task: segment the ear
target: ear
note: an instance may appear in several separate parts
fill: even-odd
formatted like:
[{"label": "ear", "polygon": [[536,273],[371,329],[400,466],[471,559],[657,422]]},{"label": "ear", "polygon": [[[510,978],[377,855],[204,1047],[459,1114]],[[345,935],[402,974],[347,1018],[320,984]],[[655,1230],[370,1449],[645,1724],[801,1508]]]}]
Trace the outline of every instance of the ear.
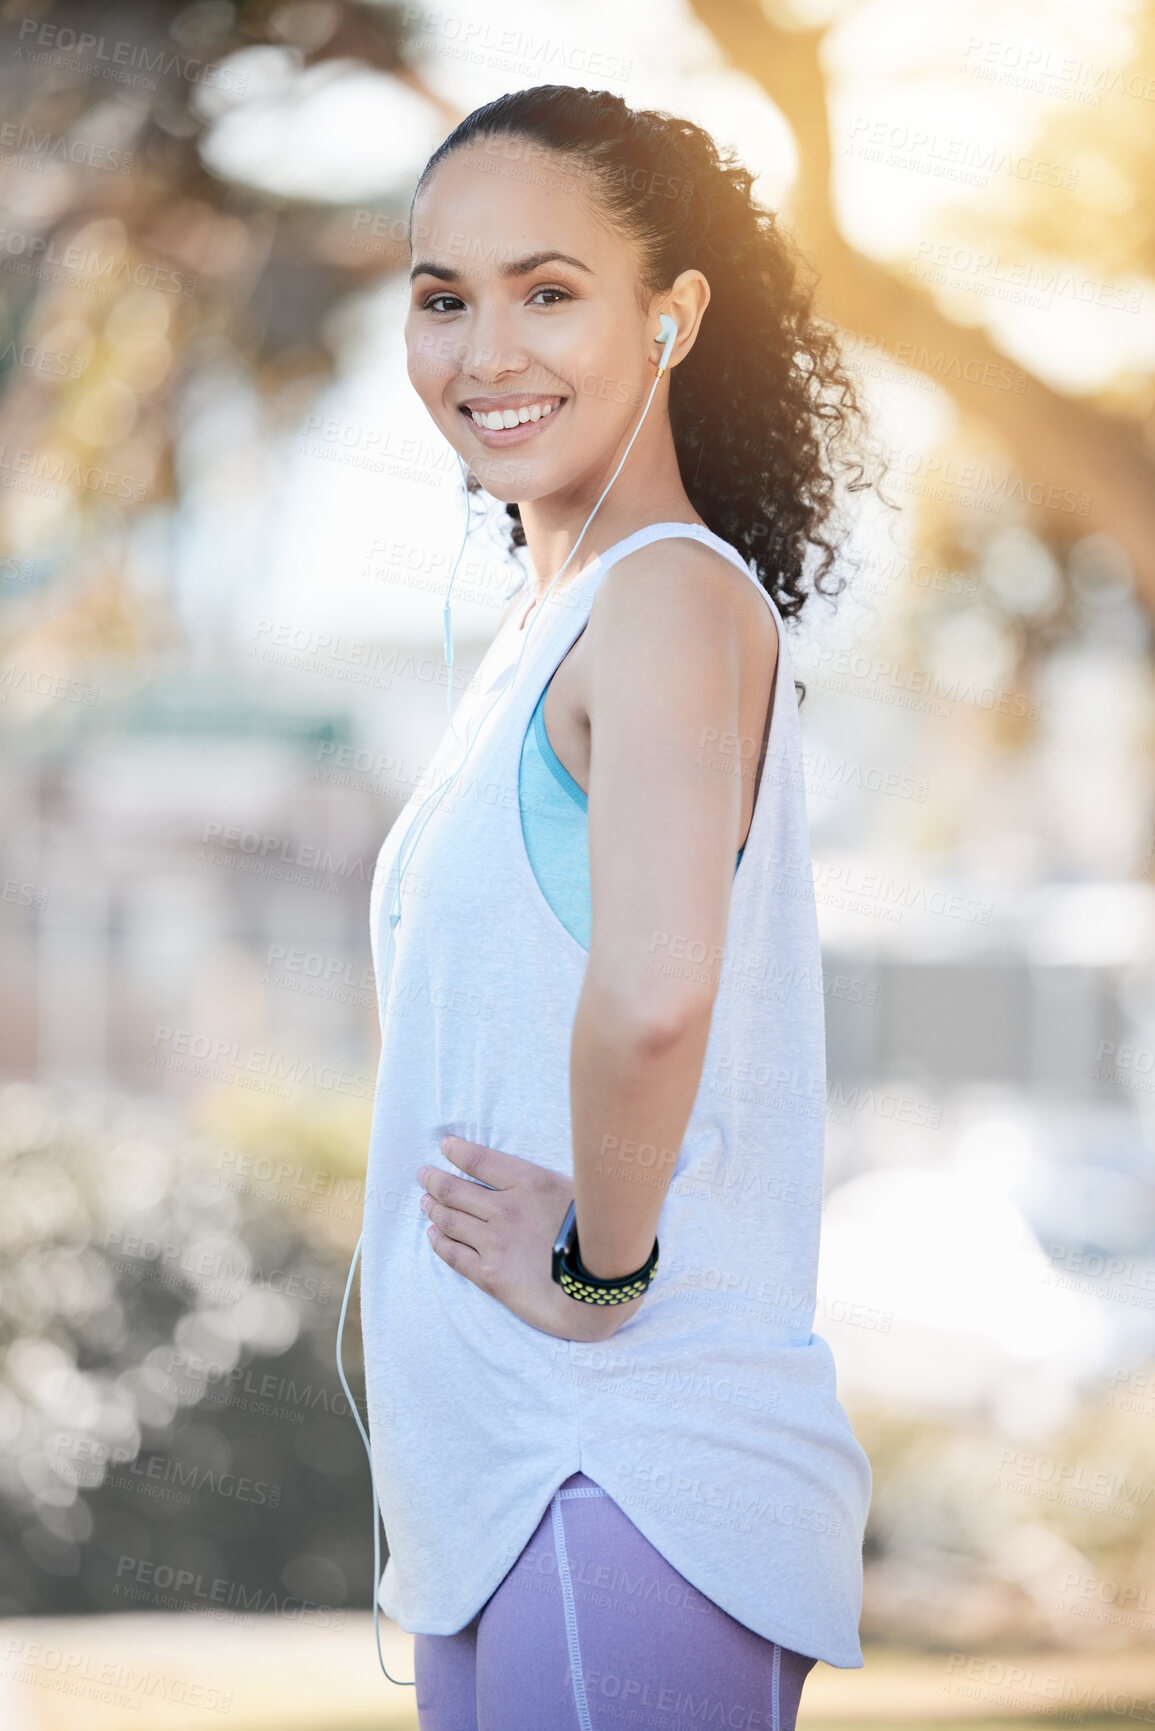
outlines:
[{"label": "ear", "polygon": [[669,291],[654,300],[653,316],[654,334],[657,330],[658,313],[666,312],[676,320],[679,333],[670,353],[669,367],[676,366],[690,351],[694,345],[710,296],[709,282],[700,270],[690,269],[679,274]]}]

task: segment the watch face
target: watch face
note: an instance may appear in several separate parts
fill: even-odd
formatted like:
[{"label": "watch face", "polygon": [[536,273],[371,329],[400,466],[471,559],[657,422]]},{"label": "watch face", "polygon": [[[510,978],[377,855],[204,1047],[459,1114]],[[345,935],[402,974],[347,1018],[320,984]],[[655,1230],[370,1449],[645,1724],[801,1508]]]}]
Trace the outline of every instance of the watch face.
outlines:
[{"label": "watch face", "polygon": [[576,1240],[576,1199],[570,1203],[553,1246],[552,1257],[552,1279],[560,1285],[563,1261]]},{"label": "watch face", "polygon": [[570,1246],[576,1237],[576,1201],[571,1201],[560,1227],[553,1248],[562,1254]]}]

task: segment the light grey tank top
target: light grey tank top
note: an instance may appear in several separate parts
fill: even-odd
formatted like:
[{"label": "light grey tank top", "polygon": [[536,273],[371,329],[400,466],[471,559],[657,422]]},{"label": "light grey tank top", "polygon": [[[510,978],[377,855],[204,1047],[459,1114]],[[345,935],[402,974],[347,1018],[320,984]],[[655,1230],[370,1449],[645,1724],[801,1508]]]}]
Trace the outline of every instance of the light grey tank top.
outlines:
[{"label": "light grey tank top", "polygon": [[[494,639],[419,788],[395,822],[380,852],[370,905],[382,1040],[367,1171],[361,1301],[368,1409],[377,1482],[390,1555],[379,1588],[380,1607],[410,1633],[453,1634],[473,1619],[517,1559],[558,1486],[578,1469],[595,1479],[689,1584],[761,1636],[839,1668],[861,1667],[862,1544],[871,1488],[870,1465],[837,1398],[832,1352],[812,1328],[822,1203],[825,1108],[824,1000],[794,679],[780,612],[732,547],[701,527],[660,522],[618,543],[536,609],[523,632],[512,617]],[[661,1264],[641,1310],[603,1345],[563,1341],[534,1329],[443,1263],[428,1243],[415,1171],[423,1162],[452,1172],[438,1141],[449,1132],[572,1175],[569,1041],[588,956],[549,907],[525,854],[517,777],[523,737],[542,691],[586,623],[601,576],[619,559],[654,540],[692,537],[729,556],[765,596],[779,631],[779,667],[766,758],[744,853],[734,879],[725,951],[699,1090],[660,1220]],[[669,957],[679,970],[707,960],[691,953]],[[400,921],[391,924],[400,864]]]}]

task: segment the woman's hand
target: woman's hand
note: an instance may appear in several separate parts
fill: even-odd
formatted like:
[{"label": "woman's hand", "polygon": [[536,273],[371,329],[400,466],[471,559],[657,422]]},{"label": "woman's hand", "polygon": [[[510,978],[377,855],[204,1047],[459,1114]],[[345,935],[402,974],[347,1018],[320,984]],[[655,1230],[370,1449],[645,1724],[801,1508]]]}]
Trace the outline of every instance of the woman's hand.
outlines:
[{"label": "woman's hand", "polygon": [[536,1329],[554,1336],[588,1343],[607,1339],[643,1305],[645,1295],[616,1306],[597,1306],[572,1299],[551,1279],[552,1246],[574,1194],[572,1180],[522,1158],[448,1135],[440,1140],[443,1155],[467,1177],[461,1178],[424,1165],[415,1176],[427,1187],[420,1204],[431,1220],[428,1234],[433,1250],[444,1262]]}]

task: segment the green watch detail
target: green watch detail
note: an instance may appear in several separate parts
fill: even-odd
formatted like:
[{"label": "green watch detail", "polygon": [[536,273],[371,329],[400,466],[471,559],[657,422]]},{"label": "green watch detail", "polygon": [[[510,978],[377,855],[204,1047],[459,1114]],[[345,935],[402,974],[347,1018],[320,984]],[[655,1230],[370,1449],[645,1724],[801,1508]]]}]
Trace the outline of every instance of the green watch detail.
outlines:
[{"label": "green watch detail", "polygon": [[659,1243],[656,1236],[650,1256],[642,1268],[632,1274],[616,1278],[604,1279],[593,1275],[584,1269],[580,1261],[577,1232],[576,1200],[571,1202],[554,1243],[552,1255],[552,1278],[573,1300],[605,1306],[625,1303],[644,1294],[657,1271],[659,1255]]}]

